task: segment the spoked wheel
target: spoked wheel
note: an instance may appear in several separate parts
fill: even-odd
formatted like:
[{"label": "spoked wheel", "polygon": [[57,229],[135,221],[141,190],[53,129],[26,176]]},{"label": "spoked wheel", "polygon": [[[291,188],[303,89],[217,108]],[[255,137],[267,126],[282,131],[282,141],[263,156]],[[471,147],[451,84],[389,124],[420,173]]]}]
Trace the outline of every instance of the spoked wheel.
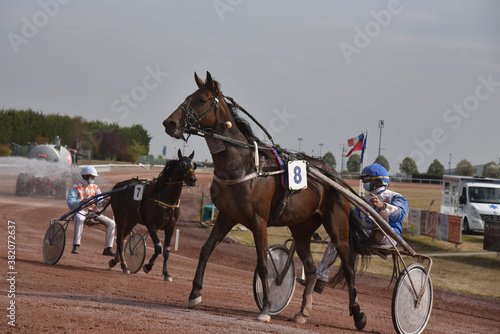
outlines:
[{"label": "spoked wheel", "polygon": [[[392,317],[394,327],[397,333],[402,334],[413,333],[411,334],[423,333],[431,314],[433,302],[433,289],[430,277],[426,280],[426,269],[420,263],[413,263],[408,266],[408,271],[404,271],[400,276],[397,281],[394,289],[392,303]],[[411,283],[412,281],[418,296],[425,290],[420,301],[417,306],[417,299]]]},{"label": "spoked wheel", "polygon": [[53,222],[50,226],[46,232],[44,239],[43,246],[43,256],[46,263],[53,265],[57,263],[60,259],[64,251],[66,238],[65,234],[65,230],[62,224],[58,222]]},{"label": "spoked wheel", "polygon": [[146,252],[146,243],[144,237],[139,233],[132,233],[125,246],[124,253],[125,260],[127,264],[127,268],[129,269],[131,273],[137,273],[141,268],[145,260]]},{"label": "spoked wheel", "polygon": [[[290,263],[282,282],[278,282],[279,276],[283,271],[289,256],[289,249],[282,245],[273,245],[269,247],[269,253],[267,257],[268,265],[268,282],[272,301],[270,309],[270,315],[278,315],[287,307],[292,298],[295,287],[295,280],[296,276],[295,271],[295,266],[293,260]],[[259,309],[262,310],[263,306],[263,290],[262,283],[258,274],[255,270],[253,286],[254,298]]]}]

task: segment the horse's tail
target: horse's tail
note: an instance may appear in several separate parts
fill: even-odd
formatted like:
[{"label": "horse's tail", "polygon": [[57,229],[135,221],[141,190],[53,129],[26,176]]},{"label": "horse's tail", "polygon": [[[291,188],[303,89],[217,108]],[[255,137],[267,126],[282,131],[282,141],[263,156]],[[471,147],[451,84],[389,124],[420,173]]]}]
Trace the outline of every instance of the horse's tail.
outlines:
[{"label": "horse's tail", "polygon": [[[367,266],[369,258],[371,242],[370,237],[370,231],[368,226],[351,208],[349,215],[349,236],[350,258],[350,262],[355,271],[363,271]],[[345,275],[341,265],[339,270],[329,282],[330,284],[335,285],[345,279]]]}]

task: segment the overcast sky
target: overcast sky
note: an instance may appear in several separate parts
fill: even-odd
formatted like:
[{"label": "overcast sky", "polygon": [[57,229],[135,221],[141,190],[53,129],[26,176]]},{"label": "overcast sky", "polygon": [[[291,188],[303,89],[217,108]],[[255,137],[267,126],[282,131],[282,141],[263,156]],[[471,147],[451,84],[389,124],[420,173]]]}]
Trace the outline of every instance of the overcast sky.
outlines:
[{"label": "overcast sky", "polygon": [[[167,145],[167,157],[171,158],[183,144],[165,134],[162,123],[196,87],[193,77],[194,72],[204,79],[208,70],[221,84],[223,94],[232,97],[262,123],[272,134],[275,142],[285,148],[304,151],[311,156],[333,152],[340,169],[342,145],[368,127],[367,162],[372,163],[378,155],[380,134],[379,120],[384,120],[381,141],[381,152],[389,161],[391,174],[399,172],[399,162],[408,155],[416,161],[420,172],[425,172],[432,161],[437,158],[447,169],[451,153],[451,169],[462,159],[467,159],[474,165],[500,160],[500,1],[259,1],[251,0],[167,1],[97,1],[41,0],[37,1],[1,1],[0,6],[1,57],[0,70],[0,107],[35,110],[115,123],[124,126],[141,124],[152,137],[150,153],[158,156]],[[211,159],[203,138],[191,137],[185,148],[186,155],[196,150],[195,160]]]}]

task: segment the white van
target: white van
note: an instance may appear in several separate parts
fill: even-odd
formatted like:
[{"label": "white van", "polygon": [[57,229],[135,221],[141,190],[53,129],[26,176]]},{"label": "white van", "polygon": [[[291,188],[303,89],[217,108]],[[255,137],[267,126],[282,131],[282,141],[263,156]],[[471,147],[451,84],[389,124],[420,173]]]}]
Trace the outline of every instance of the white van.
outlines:
[{"label": "white van", "polygon": [[462,227],[465,233],[469,233],[473,230],[484,231],[485,225],[485,220],[491,220],[500,221],[500,179],[495,179],[479,177],[456,176],[452,175],[443,175],[441,206],[440,212],[447,214],[461,216],[461,221]]}]

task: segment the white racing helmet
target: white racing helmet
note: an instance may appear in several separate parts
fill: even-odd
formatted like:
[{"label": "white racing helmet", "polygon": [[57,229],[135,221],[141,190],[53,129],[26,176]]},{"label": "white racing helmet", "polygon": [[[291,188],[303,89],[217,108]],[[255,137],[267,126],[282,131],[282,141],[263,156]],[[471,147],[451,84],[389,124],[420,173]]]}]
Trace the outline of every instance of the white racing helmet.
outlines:
[{"label": "white racing helmet", "polygon": [[98,176],[97,170],[96,170],[94,166],[86,166],[82,168],[81,174],[82,176],[89,175],[94,176],[94,177]]}]

